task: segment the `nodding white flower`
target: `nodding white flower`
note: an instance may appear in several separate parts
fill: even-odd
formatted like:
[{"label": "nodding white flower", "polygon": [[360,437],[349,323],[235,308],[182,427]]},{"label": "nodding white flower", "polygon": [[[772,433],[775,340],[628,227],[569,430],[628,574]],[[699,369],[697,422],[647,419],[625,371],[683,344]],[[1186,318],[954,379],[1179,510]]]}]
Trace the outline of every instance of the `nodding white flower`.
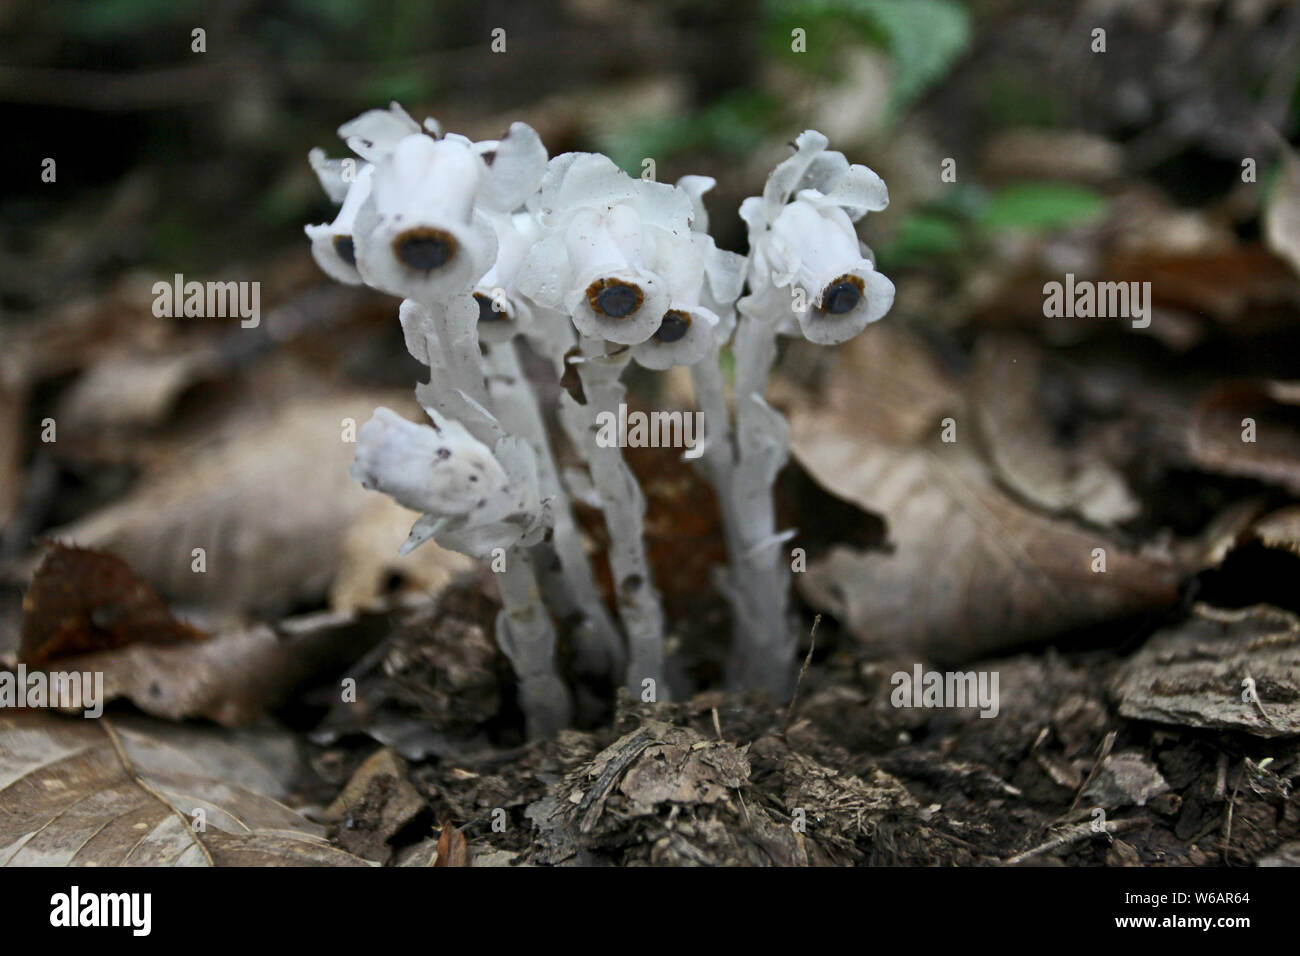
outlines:
[{"label": "nodding white flower", "polygon": [[497,214],[489,217],[497,236],[497,254],[495,263],[474,286],[473,296],[478,308],[478,334],[483,341],[494,343],[506,342],[515,335],[531,330],[533,325],[533,305],[520,293],[517,282],[519,270],[541,231],[533,216],[527,213],[510,214]]},{"label": "nodding white flower", "polygon": [[748,225],[752,255],[750,282],[752,294],[738,303],[741,313],[771,320],[775,314],[782,333],[802,334],[812,342],[829,345],[844,342],[887,313],[894,299],[894,283],[877,271],[857,237],[852,223],[870,211],[882,210],[888,203],[887,189],[881,178],[865,166],[850,165],[841,153],[826,150],[827,139],[811,129],[796,139],[796,154],[779,165],[768,178],[762,197],[750,197],[741,204],[741,215]]},{"label": "nodding white flower", "polygon": [[711,238],[700,232],[691,232],[668,241],[659,241],[654,266],[669,290],[669,305],[651,337],[632,347],[632,358],[641,366],[655,370],[664,370],[676,365],[691,365],[710,355],[717,343],[719,316],[700,301],[706,287],[706,262],[715,257],[735,255],[718,251]]},{"label": "nodding white flower", "polygon": [[354,236],[358,270],[368,284],[392,294],[423,301],[444,300],[469,289],[490,267],[496,256],[496,234],[484,216],[474,212],[474,200],[485,166],[467,139],[449,136],[439,141],[418,132],[401,139],[391,151],[377,158],[371,184],[371,200],[359,209]]},{"label": "nodding white flower", "polygon": [[349,474],[367,488],[382,491],[407,508],[444,517],[463,517],[486,508],[488,503],[508,493],[508,478],[503,468],[486,446],[472,437],[462,424],[431,412],[434,426],[413,423],[387,407],[379,407],[358,433],[357,452]]},{"label": "nodding white flower", "polygon": [[543,306],[567,311],[581,334],[629,346],[646,341],[659,329],[670,304],[670,292],[653,264],[675,255],[674,239],[689,235],[692,212],[691,198],[686,192],[664,184],[632,179],[605,157],[597,154],[565,154],[550,161],[539,195],[531,202],[546,235],[531,251],[520,272],[520,290]]},{"label": "nodding white flower", "polygon": [[550,515],[546,503],[539,500],[536,489],[536,462],[530,447],[516,438],[501,438],[493,451],[472,436],[462,424],[426,408],[434,425],[412,423],[386,407],[379,407],[358,433],[357,452],[349,474],[367,488],[381,491],[405,507],[424,513],[403,550],[403,554],[432,537],[444,545],[474,556],[487,555],[495,547],[535,544],[543,535]]},{"label": "nodding white flower", "polygon": [[332,223],[306,226],[305,231],[312,243],[312,254],[318,264],[329,276],[343,283],[357,285],[363,281],[357,269],[355,252],[354,231],[357,213],[369,197],[373,167],[365,163],[348,186],[340,209]]}]

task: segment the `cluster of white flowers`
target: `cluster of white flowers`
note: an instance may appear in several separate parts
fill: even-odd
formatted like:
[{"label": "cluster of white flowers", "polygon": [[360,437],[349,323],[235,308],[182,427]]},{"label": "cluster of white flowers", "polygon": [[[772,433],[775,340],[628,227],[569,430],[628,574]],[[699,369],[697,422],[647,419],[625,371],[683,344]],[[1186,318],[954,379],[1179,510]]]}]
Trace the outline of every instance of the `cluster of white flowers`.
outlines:
[{"label": "cluster of white flowers", "polygon": [[[360,432],[353,477],[421,513],[403,551],[429,540],[477,557],[498,558],[503,606],[497,638],[519,674],[522,703],[532,734],[551,734],[568,721],[569,699],[555,662],[554,617],[574,621],[574,665],[581,671],[621,674],[631,689],[664,699],[663,618],[641,537],[645,501],[619,450],[595,443],[593,421],[623,400],[622,372],[629,360],[653,370],[690,366],[706,421],[705,462],[721,503],[732,567],[721,581],[737,620],[732,682],[785,693],[797,638],[787,619],[789,582],[773,511],[772,484],[787,455],[784,421],[763,400],[779,334],[800,335],[820,344],[841,343],[887,313],[895,292],[858,239],[852,222],[889,201],[883,181],[866,167],[850,164],[813,130],[798,137],[795,155],[775,168],[761,197],[746,199],[740,211],[749,229],[749,257],[716,248],[701,199],[716,181],[691,175],[672,186],[630,177],[601,154],[569,153],[549,159],[535,130],[516,122],[500,141],[473,142],[426,120],[423,128],[396,104],[358,116],[338,131],[356,157],[331,161],[318,149],[308,156],[327,193],[340,207],[334,222],[306,227],[317,263],[332,277],[404,298],[399,314],[408,350],[431,371],[416,393],[433,425],[415,424],[382,407]],[[601,600],[552,450],[545,418],[517,360],[517,338],[551,361],[557,375],[577,374],[582,387],[561,393],[560,421],[588,471],[582,482],[605,515],[621,630]],[[734,431],[718,357],[729,341],[736,354]]]}]

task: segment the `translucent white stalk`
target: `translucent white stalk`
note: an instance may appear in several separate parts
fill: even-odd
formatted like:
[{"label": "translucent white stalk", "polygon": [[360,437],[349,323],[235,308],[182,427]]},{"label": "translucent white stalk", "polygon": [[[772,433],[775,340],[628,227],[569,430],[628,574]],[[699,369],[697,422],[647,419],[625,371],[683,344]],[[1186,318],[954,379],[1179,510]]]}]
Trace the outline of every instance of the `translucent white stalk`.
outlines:
[{"label": "translucent white stalk", "polygon": [[520,366],[515,343],[507,342],[489,346],[485,360],[489,374],[488,385],[493,410],[505,429],[529,442],[537,456],[539,494],[551,500],[552,538],[549,544],[535,547],[554,554],[562,572],[558,583],[582,619],[575,630],[576,668],[583,673],[615,676],[623,669],[626,657],[621,637],[597,589],[566,491],[562,486],[539,405]]},{"label": "translucent white stalk", "polygon": [[[499,646],[510,660],[520,683],[520,700],[530,737],[550,736],[569,723],[572,708],[569,693],[559,676],[555,660],[556,637],[553,624],[540,595],[534,566],[526,549],[515,545],[506,551],[504,569],[496,575],[503,607],[498,615],[496,629]],[[469,296],[444,308],[433,302],[422,307],[433,321],[423,323],[424,348],[431,370],[431,382],[416,390],[422,402],[429,398],[444,406],[466,397],[486,409],[488,397],[476,328],[477,306]],[[462,422],[475,437],[489,445],[502,434],[500,427],[491,417],[469,416]],[[412,336],[421,332],[407,328],[408,345]]]},{"label": "translucent white stalk", "polygon": [[657,700],[667,700],[668,691],[664,678],[664,616],[659,595],[653,583],[644,543],[645,498],[617,443],[606,448],[597,442],[597,417],[602,411],[616,415],[627,391],[619,379],[631,355],[627,349],[607,357],[605,341],[582,337],[583,360],[576,366],[588,404],[580,405],[567,394],[560,397],[569,433],[588,465],[593,485],[600,498],[610,541],[609,557],[619,611],[628,639],[628,663],[625,682],[630,691],[640,696],[646,679],[654,680]]},{"label": "translucent white stalk", "polygon": [[728,685],[735,689],[764,688],[776,699],[785,699],[791,690],[797,637],[789,622],[790,572],[783,545],[789,536],[777,534],[773,491],[776,477],[788,458],[788,438],[785,420],[763,400],[776,354],[776,324],[742,316],[735,340],[737,452],[729,486],[722,494],[729,502],[722,515],[730,524],[731,572],[725,590],[733,611],[734,628],[732,652],[727,669]]}]

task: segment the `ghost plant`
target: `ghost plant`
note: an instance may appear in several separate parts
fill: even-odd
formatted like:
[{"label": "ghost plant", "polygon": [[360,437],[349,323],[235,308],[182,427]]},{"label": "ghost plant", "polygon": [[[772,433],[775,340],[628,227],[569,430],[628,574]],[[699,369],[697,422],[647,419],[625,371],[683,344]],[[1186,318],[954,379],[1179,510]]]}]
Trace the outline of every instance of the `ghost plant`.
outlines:
[{"label": "ghost plant", "polygon": [[[306,227],[315,259],[331,277],[400,296],[399,318],[407,348],[430,372],[415,392],[429,423],[413,423],[382,407],[360,431],[352,475],[419,514],[402,553],[429,541],[491,562],[502,595],[496,639],[515,669],[530,735],[551,735],[570,719],[570,699],[556,657],[556,619],[569,625],[575,671],[619,679],[636,692],[665,697],[664,614],[644,545],[645,497],[616,443],[601,441],[600,414],[617,411],[625,396],[622,375],[630,361],[652,371],[689,367],[704,416],[703,464],[719,498],[731,566],[718,579],[734,611],[731,685],[788,693],[796,634],[788,618],[789,572],[781,545],[794,533],[776,529],[771,488],[787,454],[785,422],[763,399],[781,333],[836,345],[888,311],[894,292],[857,239],[852,222],[888,203],[884,182],[826,147],[826,138],[810,130],[798,137],[796,154],[775,168],[763,193],[740,207],[751,239],[749,258],[715,248],[702,200],[714,180],[690,175],[673,186],[631,178],[600,154],[568,153],[549,159],[535,131],[517,122],[501,140],[474,142],[427,121],[421,126],[395,104],[355,118],[338,131],[356,157],[336,161],[313,149],[309,161],[339,211],[331,223]],[[545,414],[517,352],[522,341],[561,379],[559,422],[587,474],[560,474]],[[569,499],[582,492],[605,516],[617,622],[602,598]],[[728,403],[720,356],[730,341],[736,360],[734,414]]]}]

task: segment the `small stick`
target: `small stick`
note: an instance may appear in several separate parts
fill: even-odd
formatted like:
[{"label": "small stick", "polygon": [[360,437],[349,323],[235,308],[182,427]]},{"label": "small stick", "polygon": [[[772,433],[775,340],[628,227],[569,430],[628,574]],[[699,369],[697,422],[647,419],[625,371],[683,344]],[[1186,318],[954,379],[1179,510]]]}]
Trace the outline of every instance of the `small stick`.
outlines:
[{"label": "small stick", "polygon": [[1099,832],[1103,832],[1112,835],[1149,825],[1150,821],[1144,818],[1134,818],[1104,823],[1104,830],[1094,830],[1092,822],[1076,825],[1068,828],[1047,842],[1002,861],[1002,865],[1013,866],[1031,858],[1064,846],[1079,842]]},{"label": "small stick", "polygon": [[810,647],[798,673],[795,684],[787,710],[785,724],[783,732],[788,730],[791,724],[798,696],[798,692],[810,663],[815,649],[815,634],[823,615],[819,612],[815,617],[810,630]]}]

